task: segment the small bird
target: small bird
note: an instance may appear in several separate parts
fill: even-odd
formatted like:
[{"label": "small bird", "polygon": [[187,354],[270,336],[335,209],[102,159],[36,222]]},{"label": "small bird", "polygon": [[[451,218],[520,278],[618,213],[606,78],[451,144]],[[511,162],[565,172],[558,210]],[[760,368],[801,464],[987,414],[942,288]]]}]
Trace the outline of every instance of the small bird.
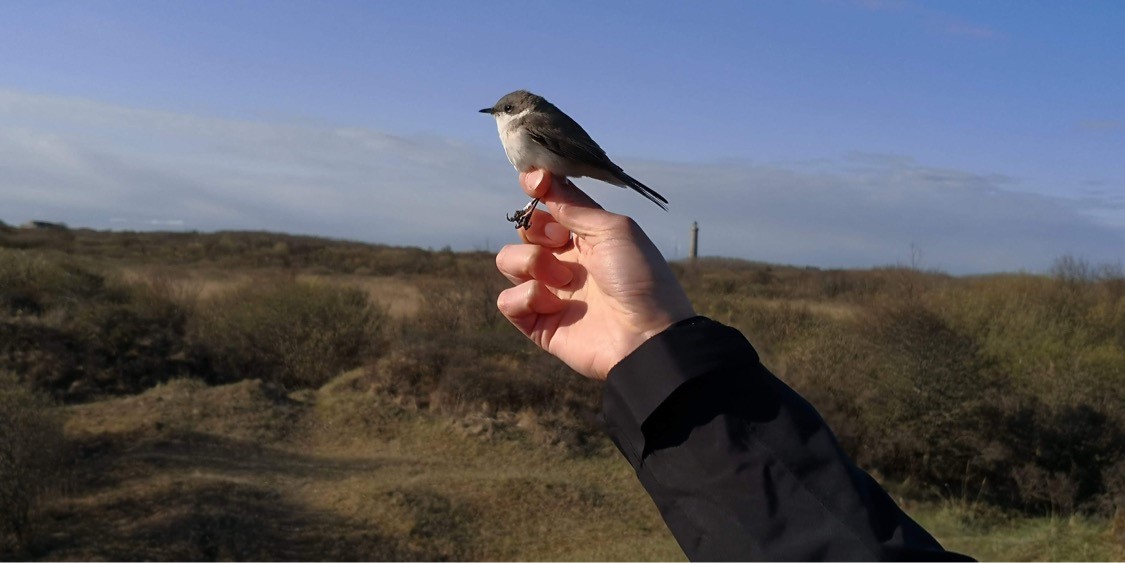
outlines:
[{"label": "small bird", "polygon": [[[608,158],[605,152],[586,132],[580,125],[544,98],[524,90],[517,90],[504,96],[492,107],[478,110],[492,115],[496,120],[498,131],[507,157],[517,171],[524,172],[535,168],[544,169],[555,175],[567,177],[589,177],[618,186],[631,188],[666,210],[667,199],[626,173]],[[508,216],[507,220],[515,223],[516,228],[529,228],[532,214],[539,201],[536,197],[523,208]]]}]

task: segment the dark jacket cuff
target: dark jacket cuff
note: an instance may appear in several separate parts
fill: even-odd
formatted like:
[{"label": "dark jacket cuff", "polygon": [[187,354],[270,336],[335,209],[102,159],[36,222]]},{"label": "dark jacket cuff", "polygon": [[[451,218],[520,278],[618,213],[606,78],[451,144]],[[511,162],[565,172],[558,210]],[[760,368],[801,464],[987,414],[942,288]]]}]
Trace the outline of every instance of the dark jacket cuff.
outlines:
[{"label": "dark jacket cuff", "polygon": [[705,317],[693,317],[672,326],[644,343],[609,371],[603,397],[603,414],[608,432],[634,467],[639,467],[645,452],[646,443],[645,434],[653,430],[646,424],[657,409],[672,395],[687,382],[714,373],[746,373],[745,369],[758,363],[758,354],[740,332]]}]

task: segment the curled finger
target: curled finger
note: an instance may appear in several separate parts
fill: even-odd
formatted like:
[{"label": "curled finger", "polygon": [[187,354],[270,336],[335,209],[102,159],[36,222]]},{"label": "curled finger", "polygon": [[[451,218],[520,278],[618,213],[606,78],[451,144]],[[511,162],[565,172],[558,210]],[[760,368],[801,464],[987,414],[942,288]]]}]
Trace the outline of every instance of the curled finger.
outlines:
[{"label": "curled finger", "polygon": [[557,178],[549,191],[542,200],[555,220],[578,236],[587,236],[613,230],[621,226],[626,217],[606,211],[586,193],[566,178]]},{"label": "curled finger", "polygon": [[505,317],[526,334],[533,328],[536,320],[540,315],[548,315],[560,312],[566,304],[545,285],[535,280],[530,280],[514,287],[502,291],[497,300],[497,307]]},{"label": "curled finger", "polygon": [[570,243],[570,230],[563,226],[544,210],[536,209],[532,216],[530,229],[518,229],[519,237],[526,243],[539,245],[551,248],[560,248]]},{"label": "curled finger", "polygon": [[497,254],[496,265],[500,272],[514,284],[518,284],[534,279],[553,287],[565,287],[573,278],[573,272],[545,247],[532,244],[507,245]]}]

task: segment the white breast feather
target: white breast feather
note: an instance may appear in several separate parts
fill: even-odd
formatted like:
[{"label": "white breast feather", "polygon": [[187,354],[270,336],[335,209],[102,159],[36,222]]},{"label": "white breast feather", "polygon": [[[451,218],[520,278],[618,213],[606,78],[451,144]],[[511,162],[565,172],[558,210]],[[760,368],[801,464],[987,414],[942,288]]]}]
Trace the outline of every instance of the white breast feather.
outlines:
[{"label": "white breast feather", "polygon": [[510,162],[517,171],[523,172],[535,168],[543,168],[561,176],[576,177],[584,175],[581,171],[576,170],[563,159],[530,138],[522,128],[516,127],[514,122],[529,113],[530,109],[514,115],[502,114],[495,114],[498,132],[507,157]]}]

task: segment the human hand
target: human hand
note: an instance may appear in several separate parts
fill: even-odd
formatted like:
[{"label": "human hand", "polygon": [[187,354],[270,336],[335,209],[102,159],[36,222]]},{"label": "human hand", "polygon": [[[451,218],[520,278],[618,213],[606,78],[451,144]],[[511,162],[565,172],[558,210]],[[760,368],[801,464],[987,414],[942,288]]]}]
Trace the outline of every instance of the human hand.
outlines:
[{"label": "human hand", "polygon": [[502,314],[535,343],[584,376],[604,381],[611,368],[651,337],[679,321],[696,315],[687,297],[659,251],[632,219],[606,211],[568,180],[553,181],[550,172],[535,170],[520,174],[520,182],[529,196],[541,198],[551,214],[536,209],[530,229],[518,231],[526,244],[506,245],[495,258],[499,269],[515,286],[500,293],[497,304]]}]

